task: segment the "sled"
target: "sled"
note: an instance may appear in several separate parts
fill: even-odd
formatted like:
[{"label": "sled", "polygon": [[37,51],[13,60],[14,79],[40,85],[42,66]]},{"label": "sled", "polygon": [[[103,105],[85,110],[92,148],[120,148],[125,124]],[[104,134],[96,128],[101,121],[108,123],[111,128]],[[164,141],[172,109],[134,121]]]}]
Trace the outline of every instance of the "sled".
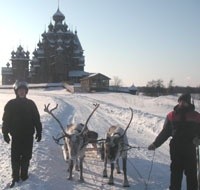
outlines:
[{"label": "sled", "polygon": [[[85,154],[86,157],[97,157],[98,158],[99,157],[98,152],[101,152],[101,150],[98,146],[97,148],[93,147],[91,146],[93,145],[90,145],[86,147]],[[62,150],[63,156],[65,161],[68,162],[68,156],[66,150],[67,149],[63,146],[65,145],[62,146]]]}]

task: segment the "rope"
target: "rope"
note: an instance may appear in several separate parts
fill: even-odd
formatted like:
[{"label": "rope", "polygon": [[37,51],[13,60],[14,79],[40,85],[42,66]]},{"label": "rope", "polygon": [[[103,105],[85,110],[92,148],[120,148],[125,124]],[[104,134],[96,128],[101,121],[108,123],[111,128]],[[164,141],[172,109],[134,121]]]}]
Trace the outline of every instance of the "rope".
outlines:
[{"label": "rope", "polygon": [[155,151],[153,151],[153,157],[152,157],[150,169],[147,182],[145,186],[145,189],[147,190],[148,188],[148,184],[150,180],[151,175],[153,166],[155,155]]},{"label": "rope", "polygon": [[123,144],[126,146],[128,146],[128,148],[121,151],[127,151],[134,148],[138,149],[138,150],[142,148],[143,150],[143,148],[147,148],[147,147],[133,146],[132,146],[128,144]]},{"label": "rope", "polygon": [[[129,164],[133,167],[140,178],[144,180],[145,188],[145,190],[148,190],[148,185],[150,180],[153,167],[155,156],[155,152],[154,150],[152,158],[149,172],[147,180],[147,182],[144,178],[139,171],[134,165],[133,163],[129,161]],[[139,149],[137,150],[146,148],[148,147],[132,146],[128,144],[123,144],[126,145],[128,148],[121,151],[127,151],[134,148]],[[60,140],[66,136],[64,135],[58,138],[53,137],[54,141],[59,145],[63,145],[59,143]],[[100,140],[96,140],[96,143],[103,141],[105,141],[105,139],[98,139]],[[82,148],[87,144],[89,143],[84,143],[82,147]],[[94,179],[93,177],[93,181],[95,181]]]},{"label": "rope", "polygon": [[[152,158],[149,172],[147,180],[145,180],[145,179],[139,171],[132,162],[129,161],[130,165],[133,167],[140,178],[143,179],[145,186],[145,190],[146,190],[148,189],[148,185],[150,180],[153,167],[155,156],[155,152],[154,150]],[[137,147],[130,147],[133,148],[139,148]],[[144,147],[138,147],[141,148],[146,148]]]},{"label": "rope", "polygon": [[61,135],[59,134],[58,133],[57,137],[52,136],[53,139],[57,145],[62,146],[65,144],[61,143],[60,144],[60,140],[66,137],[64,133],[64,136],[62,133]]}]

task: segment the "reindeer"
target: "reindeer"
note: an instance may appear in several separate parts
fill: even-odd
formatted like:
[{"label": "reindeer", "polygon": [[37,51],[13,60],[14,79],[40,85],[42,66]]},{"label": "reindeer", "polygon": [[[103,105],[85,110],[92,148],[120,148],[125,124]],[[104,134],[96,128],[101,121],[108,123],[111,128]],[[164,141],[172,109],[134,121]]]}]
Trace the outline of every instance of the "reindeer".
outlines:
[{"label": "reindeer", "polygon": [[123,183],[123,187],[129,187],[129,183],[127,177],[127,170],[126,166],[127,160],[128,140],[127,137],[126,132],[128,128],[129,127],[133,117],[133,111],[130,107],[131,113],[131,118],[125,130],[122,128],[118,126],[111,126],[108,131],[106,135],[106,139],[102,146],[103,156],[104,160],[104,164],[103,177],[107,177],[107,162],[109,161],[111,165],[111,171],[109,179],[108,184],[113,185],[114,183],[113,173],[114,169],[114,165],[116,162],[116,167],[117,173],[120,173],[119,160],[120,156],[122,158],[123,168],[124,179]]},{"label": "reindeer", "polygon": [[[63,132],[63,136],[62,136],[57,139],[54,138],[54,140],[58,141],[63,138],[64,138],[64,146],[66,154],[69,160],[69,166],[68,171],[69,169],[69,175],[68,179],[72,181],[72,173],[74,165],[75,162],[76,164],[76,169],[78,165],[77,161],[78,163],[79,161],[80,173],[80,181],[84,181],[83,174],[83,164],[85,153],[86,147],[91,140],[90,130],[89,132],[87,125],[90,119],[99,106],[99,104],[95,104],[95,108],[94,109],[87,119],[85,125],[81,123],[75,124],[71,124],[67,126],[66,131],[64,128],[61,123],[55,116],[52,112],[56,109],[58,105],[50,110],[49,111],[49,107],[50,103],[46,106],[45,104],[45,108],[44,111],[50,114],[59,124]],[[95,137],[96,138],[99,136]]]}]

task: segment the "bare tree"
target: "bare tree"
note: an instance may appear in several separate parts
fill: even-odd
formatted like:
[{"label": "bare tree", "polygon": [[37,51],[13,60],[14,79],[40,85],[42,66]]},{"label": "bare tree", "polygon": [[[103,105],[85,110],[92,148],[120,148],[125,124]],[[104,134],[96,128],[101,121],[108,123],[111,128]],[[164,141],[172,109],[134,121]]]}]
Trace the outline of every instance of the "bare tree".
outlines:
[{"label": "bare tree", "polygon": [[168,94],[173,94],[174,92],[174,83],[173,79],[171,79],[168,84],[168,86],[167,90]]},{"label": "bare tree", "polygon": [[113,79],[113,84],[114,90],[118,91],[119,89],[122,85],[122,81],[118,76],[114,76]]},{"label": "bare tree", "polygon": [[164,87],[163,80],[161,79],[157,79],[159,80],[153,80],[148,82],[146,86],[147,86],[147,92],[146,92],[148,95],[155,96],[155,95],[158,96],[164,93]]}]

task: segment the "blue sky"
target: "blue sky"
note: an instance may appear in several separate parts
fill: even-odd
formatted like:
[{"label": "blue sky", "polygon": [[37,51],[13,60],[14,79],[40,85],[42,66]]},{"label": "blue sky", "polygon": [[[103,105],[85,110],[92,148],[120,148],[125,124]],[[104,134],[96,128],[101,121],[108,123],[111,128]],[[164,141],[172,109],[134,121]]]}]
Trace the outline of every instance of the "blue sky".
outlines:
[{"label": "blue sky", "polygon": [[[149,81],[162,79],[166,86],[172,78],[174,85],[185,86],[200,86],[200,1],[198,0],[60,0],[59,4],[60,10],[65,16],[65,20],[71,30],[77,29],[80,42],[84,50],[85,60],[85,70],[89,72],[99,72],[109,76],[112,80],[115,75],[122,80],[124,86],[128,86],[133,83],[137,86],[145,86]],[[11,57],[11,51],[16,50],[19,45],[22,45],[24,49],[30,51],[31,55],[43,33],[48,26],[52,18],[58,7],[58,0],[35,0],[31,1],[19,0],[7,0],[5,1],[0,1],[0,40],[1,44],[0,51],[0,67],[4,67]]]}]

